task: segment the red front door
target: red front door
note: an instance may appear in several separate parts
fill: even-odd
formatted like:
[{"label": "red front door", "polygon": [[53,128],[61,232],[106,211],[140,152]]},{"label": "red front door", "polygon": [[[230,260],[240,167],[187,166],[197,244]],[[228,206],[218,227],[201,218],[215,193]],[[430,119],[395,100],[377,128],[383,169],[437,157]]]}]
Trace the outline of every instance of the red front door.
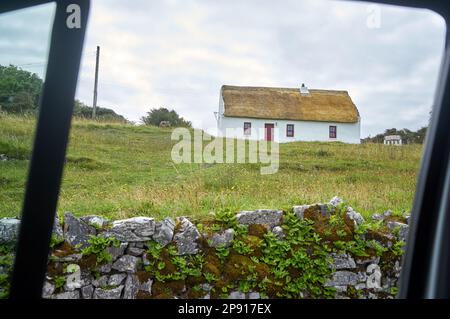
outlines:
[{"label": "red front door", "polygon": [[265,140],[268,141],[273,141],[274,131],[274,124],[267,124],[266,122],[265,127]]}]

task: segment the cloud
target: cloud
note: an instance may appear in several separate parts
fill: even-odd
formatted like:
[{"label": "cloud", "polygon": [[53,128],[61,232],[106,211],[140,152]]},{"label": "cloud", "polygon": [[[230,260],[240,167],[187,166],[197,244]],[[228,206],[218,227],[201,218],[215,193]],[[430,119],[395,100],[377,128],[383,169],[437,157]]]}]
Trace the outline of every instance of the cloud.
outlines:
[{"label": "cloud", "polygon": [[[391,6],[380,6],[380,28],[372,29],[367,26],[368,4],[342,1],[267,1],[259,0],[215,2],[202,0],[135,1],[131,4],[116,0],[97,0],[92,2],[92,7],[76,97],[91,105],[94,78],[95,46],[101,45],[99,88],[99,104],[113,109],[131,119],[136,121],[152,107],[168,107],[174,109],[197,126],[210,127],[215,125],[213,112],[217,111],[220,87],[224,84],[266,86],[298,87],[304,81],[310,88],[347,89],[362,115],[362,135],[375,134],[391,127],[416,129],[427,124],[429,110],[432,102],[444,46],[445,23],[438,15],[426,10],[408,9]],[[26,59],[33,60],[31,50]],[[34,38],[28,37],[29,43],[35,43]]]},{"label": "cloud", "polygon": [[55,5],[52,3],[7,13],[0,16],[0,65],[7,65],[11,64],[17,65],[36,73],[42,78],[45,76],[46,60],[47,62],[51,28],[55,9]]}]

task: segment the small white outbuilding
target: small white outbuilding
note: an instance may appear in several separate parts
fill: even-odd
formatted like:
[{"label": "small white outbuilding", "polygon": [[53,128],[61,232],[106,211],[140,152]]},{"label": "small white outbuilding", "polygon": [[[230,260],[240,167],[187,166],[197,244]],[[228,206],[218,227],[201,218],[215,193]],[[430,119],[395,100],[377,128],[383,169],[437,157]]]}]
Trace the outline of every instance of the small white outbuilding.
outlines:
[{"label": "small white outbuilding", "polygon": [[309,89],[304,84],[299,88],[252,87],[223,85],[220,92],[219,110],[216,115],[218,135],[223,137],[247,139],[267,140],[281,143],[297,141],[339,141],[347,143],[360,143],[360,116],[357,108],[346,91]]},{"label": "small white outbuilding", "polygon": [[384,137],[384,144],[387,145],[402,145],[402,139],[400,135],[388,135]]}]

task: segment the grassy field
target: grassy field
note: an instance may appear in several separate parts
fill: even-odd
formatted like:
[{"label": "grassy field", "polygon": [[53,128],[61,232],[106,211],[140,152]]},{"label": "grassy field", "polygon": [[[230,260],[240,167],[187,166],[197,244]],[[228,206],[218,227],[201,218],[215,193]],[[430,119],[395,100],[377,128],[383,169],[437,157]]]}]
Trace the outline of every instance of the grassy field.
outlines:
[{"label": "grassy field", "polygon": [[[403,214],[411,208],[422,149],[422,145],[407,145],[400,147],[391,147],[378,144],[350,145],[338,143],[293,143],[280,145],[280,168],[276,175],[260,175],[259,164],[217,164],[213,165],[191,164],[173,164],[170,154],[173,143],[170,139],[171,130],[158,128],[108,123],[100,123],[84,120],[75,120],[73,124],[58,212],[71,211],[77,215],[97,214],[116,219],[139,215],[158,217],[187,215],[198,218],[221,208],[229,208],[236,211],[263,208],[288,208],[295,204],[325,202],[335,195],[342,197],[358,211],[365,215],[390,209],[399,214]],[[0,162],[0,217],[20,215],[21,205],[35,122],[32,118],[0,115],[0,154],[6,154],[9,160]]]}]

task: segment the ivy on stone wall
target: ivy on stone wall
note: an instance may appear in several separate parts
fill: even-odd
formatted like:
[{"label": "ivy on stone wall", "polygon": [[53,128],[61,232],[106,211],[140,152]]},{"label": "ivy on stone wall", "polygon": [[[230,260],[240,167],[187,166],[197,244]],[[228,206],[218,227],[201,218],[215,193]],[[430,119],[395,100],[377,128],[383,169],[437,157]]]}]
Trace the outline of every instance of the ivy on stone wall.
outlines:
[{"label": "ivy on stone wall", "polygon": [[[111,222],[99,216],[76,217],[66,212],[62,225],[56,220],[43,298],[83,299],[212,298],[391,298],[395,295],[400,274],[400,260],[403,253],[408,227],[406,220],[388,211],[382,214],[376,214],[368,221],[338,198],[334,198],[327,204],[300,205],[286,211],[276,210],[243,211],[236,214],[229,210],[218,210],[213,218],[201,220],[195,225],[185,217],[174,220],[167,218],[159,223],[148,217],[138,217]],[[17,236],[18,220],[4,219],[0,221],[0,268],[0,293],[3,298],[7,296],[13,253],[11,244]]]}]

